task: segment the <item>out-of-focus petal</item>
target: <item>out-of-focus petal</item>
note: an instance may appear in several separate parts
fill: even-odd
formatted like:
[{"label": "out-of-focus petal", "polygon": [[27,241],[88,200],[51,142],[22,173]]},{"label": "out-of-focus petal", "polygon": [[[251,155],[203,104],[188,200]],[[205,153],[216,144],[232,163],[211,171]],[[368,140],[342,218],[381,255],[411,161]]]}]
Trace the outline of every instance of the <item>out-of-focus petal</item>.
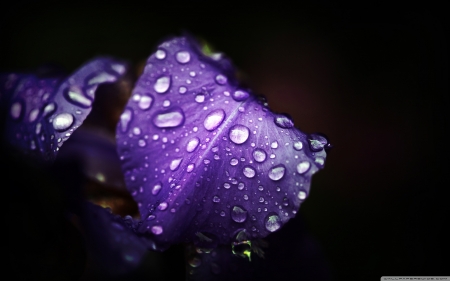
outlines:
[{"label": "out-of-focus petal", "polygon": [[91,110],[96,90],[100,84],[114,82],[125,72],[126,67],[124,63],[111,58],[95,58],[85,64],[68,77],[43,78],[33,74],[5,74],[1,76],[0,95],[2,107],[7,115],[5,119],[5,133],[6,141],[24,153],[40,160],[53,161],[59,149],[62,145],[83,122]]},{"label": "out-of-focus petal", "polygon": [[250,89],[240,87],[229,60],[222,56],[204,55],[196,41],[189,37],[177,37],[162,43],[149,58],[117,126],[117,144],[127,187],[137,202],[142,220],[139,232],[153,234],[157,242],[164,247],[180,242],[192,242],[203,245],[227,244],[236,239],[236,235],[245,230],[250,239],[258,239],[278,230],[291,218],[295,216],[301,203],[308,197],[312,175],[324,166],[326,142],[316,135],[309,136],[295,128],[293,122],[288,116],[272,112],[264,99],[253,94]]}]

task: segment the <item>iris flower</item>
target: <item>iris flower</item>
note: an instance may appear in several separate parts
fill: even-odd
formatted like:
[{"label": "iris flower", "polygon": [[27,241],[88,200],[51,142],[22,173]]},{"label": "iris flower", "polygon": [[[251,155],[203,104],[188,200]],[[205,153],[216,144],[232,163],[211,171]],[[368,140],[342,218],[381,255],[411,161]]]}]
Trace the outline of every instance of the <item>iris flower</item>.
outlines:
[{"label": "iris flower", "polygon": [[[126,75],[129,67],[127,63],[108,57],[95,58],[68,76],[6,73],[1,75],[1,102],[4,124],[4,144],[29,161],[55,172],[75,159],[84,172],[97,171],[88,176],[102,182],[118,182],[116,190],[127,193],[137,205],[136,213],[125,216],[116,214],[101,204],[80,200],[82,192],[75,187],[66,192],[70,202],[70,213],[77,214],[91,249],[99,259],[107,260],[111,271],[119,274],[137,267],[149,252],[164,252],[174,245],[186,245],[187,279],[207,279],[210,274],[231,277],[238,272],[252,272],[244,269],[254,267],[263,256],[269,237],[297,215],[300,205],[309,197],[312,175],[324,167],[327,151],[331,147],[324,134],[306,134],[297,129],[288,114],[281,114],[271,111],[264,96],[256,94],[239,82],[236,76],[236,69],[223,53],[212,53],[189,35],[164,40],[148,59],[118,119],[114,141],[96,130],[78,130],[90,113],[100,93],[104,100],[118,99],[114,86],[101,94],[98,90],[106,84],[114,85]],[[75,180],[73,175],[66,171],[64,175]],[[227,270],[234,263],[234,271]],[[64,150],[66,140],[68,149]]]}]

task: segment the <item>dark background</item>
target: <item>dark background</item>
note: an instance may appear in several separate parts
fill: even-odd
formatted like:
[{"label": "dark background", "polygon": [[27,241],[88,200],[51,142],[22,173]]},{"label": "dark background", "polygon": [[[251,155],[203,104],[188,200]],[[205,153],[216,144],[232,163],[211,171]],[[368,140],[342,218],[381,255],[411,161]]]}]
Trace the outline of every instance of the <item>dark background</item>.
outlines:
[{"label": "dark background", "polygon": [[221,1],[148,1],[145,5],[136,1],[113,2],[75,1],[63,4],[58,1],[15,1],[2,8],[0,47],[0,72],[17,71],[32,71],[44,63],[59,63],[70,72],[96,55],[109,55],[125,59],[136,65],[146,59],[161,40],[170,35],[179,35],[184,29],[205,39],[218,50],[228,55],[242,72],[244,78],[254,91],[266,95],[272,110],[289,113],[302,131],[309,133],[318,131],[327,134],[333,146],[324,170],[314,176],[310,196],[299,210],[308,230],[317,241],[330,267],[333,280],[378,280],[383,275],[450,275],[447,243],[449,211],[446,190],[450,187],[448,177],[449,146],[446,132],[449,128],[448,45],[448,26],[444,6],[433,2],[417,4],[396,2],[355,4],[347,1],[334,2],[322,0],[289,6],[279,1],[263,4]]}]

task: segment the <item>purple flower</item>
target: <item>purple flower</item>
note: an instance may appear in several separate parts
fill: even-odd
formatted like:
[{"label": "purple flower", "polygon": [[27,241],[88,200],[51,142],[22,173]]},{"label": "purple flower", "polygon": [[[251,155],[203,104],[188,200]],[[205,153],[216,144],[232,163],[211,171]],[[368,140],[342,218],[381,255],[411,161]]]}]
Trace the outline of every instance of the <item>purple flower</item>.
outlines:
[{"label": "purple flower", "polygon": [[[238,256],[249,257],[252,251],[262,255],[260,239],[282,228],[298,211],[301,204],[309,195],[312,175],[323,168],[329,143],[323,134],[308,135],[297,129],[288,114],[279,114],[271,111],[266,100],[240,84],[231,61],[222,54],[203,53],[201,46],[189,35],[170,39],[160,44],[148,59],[141,76],[137,81],[116,127],[116,152],[113,145],[100,136],[78,129],[90,113],[99,84],[116,82],[126,71],[127,64],[111,58],[98,58],[89,62],[69,76],[40,77],[32,74],[5,74],[0,76],[0,102],[5,124],[3,141],[31,160],[48,164],[53,172],[73,159],[82,162],[85,176],[104,182],[104,173],[92,173],[92,167],[107,166],[108,183],[120,182],[117,171],[120,164],[128,192],[137,203],[140,219],[112,214],[105,209],[86,202],[73,200],[70,211],[78,215],[88,238],[88,244],[95,257],[106,261],[103,266],[113,268],[115,273],[122,273],[136,267],[149,250],[163,251],[175,244],[188,243],[191,248],[207,252],[216,247],[219,254],[231,246],[231,250],[216,259],[224,264]],[[81,192],[76,187],[67,192],[71,198],[78,198]],[[101,157],[100,165],[91,165],[95,154]],[[73,135],[66,148],[59,156],[59,149]],[[215,260],[203,255],[205,262]]]}]

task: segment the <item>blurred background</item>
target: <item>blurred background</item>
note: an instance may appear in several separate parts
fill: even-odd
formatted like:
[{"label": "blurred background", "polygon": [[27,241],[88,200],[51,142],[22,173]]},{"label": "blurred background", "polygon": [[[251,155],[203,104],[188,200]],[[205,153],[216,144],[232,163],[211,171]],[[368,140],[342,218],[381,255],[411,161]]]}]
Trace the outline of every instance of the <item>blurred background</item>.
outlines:
[{"label": "blurred background", "polygon": [[[348,1],[308,1],[292,6],[279,1],[249,5],[236,1],[149,1],[145,4],[137,1],[76,1],[72,2],[16,0],[3,7],[0,30],[0,72],[23,72],[34,71],[43,64],[56,63],[70,73],[94,56],[107,55],[125,59],[139,72],[140,66],[164,38],[187,31],[207,41],[217,50],[226,54],[241,72],[244,81],[256,92],[265,95],[273,111],[290,113],[296,126],[306,133],[321,132],[328,136],[333,146],[324,169],[313,177],[310,196],[301,207],[299,214],[306,230],[316,242],[330,273],[331,281],[379,280],[381,276],[404,275],[449,275],[448,256],[448,231],[443,231],[449,220],[448,198],[445,194],[448,188],[449,149],[446,133],[449,129],[448,40],[448,24],[444,7],[435,2],[417,4],[394,2],[382,5],[372,1],[356,5]],[[21,249],[13,228],[10,232],[11,250]],[[284,263],[303,263],[288,256]],[[78,238],[71,237],[66,243],[81,243]],[[74,263],[59,261],[60,265],[69,268]],[[53,201],[41,194],[49,205]]]}]

